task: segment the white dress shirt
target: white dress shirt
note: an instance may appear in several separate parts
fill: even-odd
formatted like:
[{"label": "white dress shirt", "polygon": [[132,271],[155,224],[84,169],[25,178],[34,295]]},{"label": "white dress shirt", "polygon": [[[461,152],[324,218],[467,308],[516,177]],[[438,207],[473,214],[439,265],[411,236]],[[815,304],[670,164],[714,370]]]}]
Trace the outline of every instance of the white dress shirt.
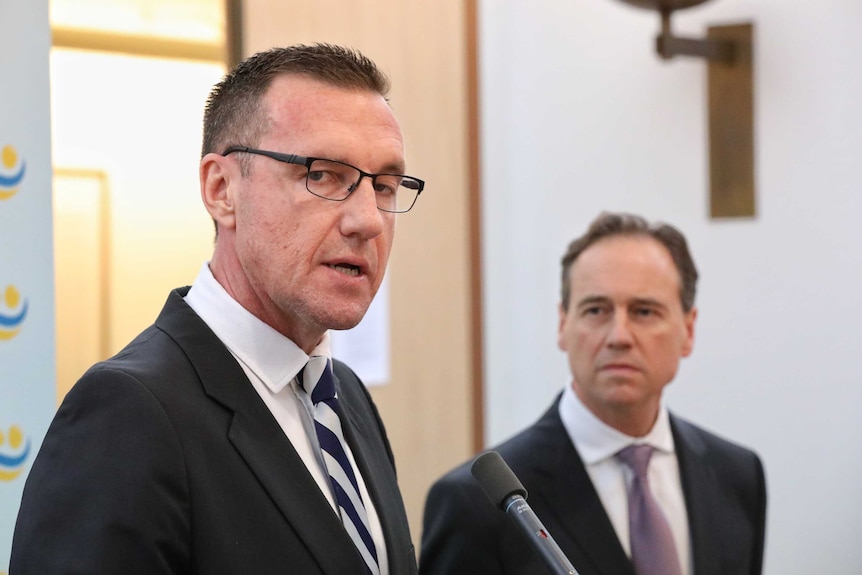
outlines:
[{"label": "white dress shirt", "polygon": [[[193,285],[184,300],[209,327],[237,360],[253,386],[280,426],[336,513],[338,509],[323,461],[313,423],[313,407],[309,396],[299,386],[295,378],[309,360],[309,356],[293,342],[253,315],[229,295],[213,276],[207,261],[202,267]],[[344,445],[347,456],[354,468],[361,495],[367,511],[371,534],[377,548],[381,575],[388,575],[388,561],[381,523],[362,476],[349,446]],[[331,357],[328,331],[311,354]]]},{"label": "white dress shirt", "polygon": [[666,407],[662,403],[657,420],[653,427],[645,436],[637,438],[629,436],[607,425],[596,417],[578,398],[571,385],[566,385],[559,406],[559,412],[564,426],[583,462],[607,514],[626,553],[631,557],[627,496],[627,486],[631,483],[633,476],[631,469],[616,458],[615,453],[632,444],[649,444],[655,448],[648,469],[650,489],[669,523],[679,557],[683,575],[690,575],[692,571],[690,540],[687,515],[674,443]]}]

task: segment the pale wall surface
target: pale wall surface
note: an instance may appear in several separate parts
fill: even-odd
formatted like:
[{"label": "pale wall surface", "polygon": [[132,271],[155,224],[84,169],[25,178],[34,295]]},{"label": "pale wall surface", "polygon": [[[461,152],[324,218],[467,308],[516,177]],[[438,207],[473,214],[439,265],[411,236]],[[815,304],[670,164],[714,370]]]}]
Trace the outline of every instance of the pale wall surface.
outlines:
[{"label": "pale wall surface", "polygon": [[766,574],[818,572],[839,575],[862,572],[862,549],[857,542],[862,526],[862,387],[854,361],[862,350],[862,259],[860,160],[862,153],[862,4],[855,0],[722,0],[674,16],[676,33],[700,36],[708,25],[755,21],[755,83],[757,218],[722,222],[708,219],[706,144],[706,64],[691,59],[661,62],[651,51],[659,17],[614,1],[488,0],[480,3],[480,38],[484,220],[486,427],[488,444],[499,441],[536,419],[567,380],[565,357],[555,348],[560,257],[566,244],[601,210],[628,210],[675,224],[687,234],[701,273],[697,343],[667,396],[671,409],[758,451],[765,461],[770,498]]},{"label": "pale wall surface", "polygon": [[[58,347],[73,354],[78,353],[82,367],[114,354],[155,320],[171,289],[192,283],[203,263],[211,257],[214,233],[212,223],[199,198],[198,168],[203,108],[209,89],[225,73],[221,64],[139,57],[77,50],[54,49],[51,56],[52,136],[54,167],[61,172],[68,169],[93,171],[105,175],[108,212],[108,289],[107,354],[92,357],[79,347],[74,337],[58,341]],[[75,286],[61,273],[58,288],[61,313],[76,297]],[[58,389],[61,398],[83,371],[61,380]],[[90,335],[102,327],[95,317],[86,326]],[[88,268],[80,261],[73,259],[59,263],[68,267]],[[74,257],[75,249],[59,250],[58,257]]]}]

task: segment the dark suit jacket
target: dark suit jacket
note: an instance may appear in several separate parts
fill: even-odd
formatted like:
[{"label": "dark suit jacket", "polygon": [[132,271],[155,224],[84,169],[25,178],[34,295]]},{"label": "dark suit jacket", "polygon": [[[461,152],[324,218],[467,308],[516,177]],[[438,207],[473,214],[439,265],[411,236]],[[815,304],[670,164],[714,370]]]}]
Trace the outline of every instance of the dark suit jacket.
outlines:
[{"label": "dark suit jacket", "polygon": [[[90,369],[68,395],[56,415],[27,480],[13,540],[10,575],[95,574],[252,574],[345,575],[364,572],[362,560],[342,525],[295,450],[231,354],[182,298],[187,290],[173,291],[156,322],[113,358]],[[416,573],[416,562],[387,436],[377,411],[363,385],[349,368],[335,361],[336,383],[344,414],[343,429],[382,521],[391,575]]]},{"label": "dark suit jacket", "polygon": [[[695,575],[760,575],[764,544],[766,493],[763,467],[756,454],[717,437],[681,419],[670,416],[689,521]],[[634,575],[633,567],[623,549],[582,462],[560,420],[557,400],[538,422],[496,448],[528,491],[528,503],[581,575]],[[468,462],[435,482],[426,501],[419,571],[424,575],[499,574],[537,575],[551,573],[511,519],[489,503],[471,474]]]}]

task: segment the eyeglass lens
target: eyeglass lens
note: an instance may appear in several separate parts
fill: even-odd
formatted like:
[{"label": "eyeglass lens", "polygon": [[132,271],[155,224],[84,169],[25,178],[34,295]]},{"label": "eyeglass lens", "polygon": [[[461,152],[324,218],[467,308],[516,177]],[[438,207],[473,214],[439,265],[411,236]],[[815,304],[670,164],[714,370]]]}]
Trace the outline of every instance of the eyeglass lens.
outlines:
[{"label": "eyeglass lens", "polygon": [[[358,186],[363,175],[359,170],[351,166],[333,161],[317,159],[308,168],[306,183],[308,191],[320,197],[335,200],[343,200]],[[387,211],[398,212],[409,210],[415,201],[421,187],[418,181],[406,176],[385,174],[373,175],[373,183],[377,205],[379,209]]]}]

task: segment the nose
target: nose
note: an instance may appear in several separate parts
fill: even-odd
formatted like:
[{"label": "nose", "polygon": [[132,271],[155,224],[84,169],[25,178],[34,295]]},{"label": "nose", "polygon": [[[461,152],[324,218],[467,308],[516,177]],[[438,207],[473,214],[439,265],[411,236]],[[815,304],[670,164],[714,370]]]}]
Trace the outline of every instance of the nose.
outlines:
[{"label": "nose", "polygon": [[350,193],[353,193],[362,183],[363,179],[367,178],[371,181],[373,187],[374,179],[374,175],[363,172],[358,170],[359,172],[359,177],[349,188]]},{"label": "nose", "polygon": [[353,191],[344,202],[344,215],[342,219],[342,233],[347,236],[357,235],[365,239],[370,239],[382,233],[384,226],[384,214],[377,208],[376,197],[371,177],[367,177],[363,174],[353,187]]},{"label": "nose", "polygon": [[625,348],[632,345],[632,335],[629,323],[630,319],[627,313],[623,312],[616,312],[610,323],[606,341],[608,346],[614,348]]}]

